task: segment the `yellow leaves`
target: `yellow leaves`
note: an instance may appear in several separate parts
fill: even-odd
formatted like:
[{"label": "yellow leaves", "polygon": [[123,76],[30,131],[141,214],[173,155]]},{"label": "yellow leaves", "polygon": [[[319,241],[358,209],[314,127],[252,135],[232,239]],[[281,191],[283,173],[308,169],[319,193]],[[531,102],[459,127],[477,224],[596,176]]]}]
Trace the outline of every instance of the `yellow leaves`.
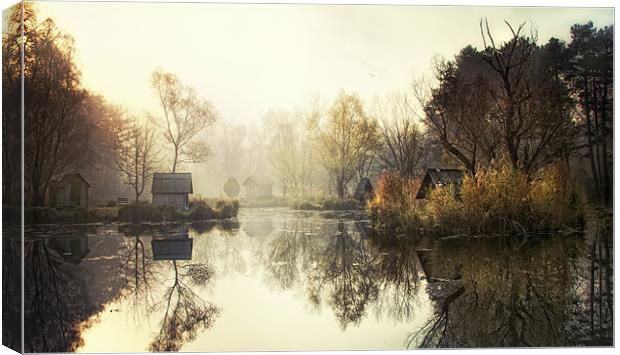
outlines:
[{"label": "yellow leaves", "polygon": [[380,214],[398,213],[403,224],[407,224],[407,218],[412,218],[411,210],[417,223],[425,220],[429,227],[437,227],[443,231],[466,233],[502,233],[557,229],[566,226],[575,226],[583,219],[584,209],[581,196],[570,187],[561,168],[552,165],[530,180],[524,172],[505,166],[496,170],[481,170],[475,177],[467,176],[462,181],[459,194],[455,194],[455,186],[451,185],[439,187],[431,191],[427,202],[424,206],[414,198],[420,183],[414,184],[407,182],[395,173],[383,175],[377,187],[375,199],[369,204]]}]

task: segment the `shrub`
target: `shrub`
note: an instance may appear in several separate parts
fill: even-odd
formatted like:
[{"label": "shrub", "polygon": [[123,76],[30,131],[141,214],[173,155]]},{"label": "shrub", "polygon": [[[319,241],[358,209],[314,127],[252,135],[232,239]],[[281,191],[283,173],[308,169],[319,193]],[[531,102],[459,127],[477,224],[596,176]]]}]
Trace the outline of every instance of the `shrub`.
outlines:
[{"label": "shrub", "polygon": [[434,226],[446,231],[465,233],[497,233],[532,232],[579,226],[583,225],[584,206],[580,195],[570,186],[559,167],[553,166],[543,169],[537,176],[529,177],[523,172],[506,166],[496,170],[483,170],[478,172],[475,177],[466,176],[461,185],[459,195],[454,194],[450,187],[439,188],[431,192],[428,205],[428,212],[434,222]]},{"label": "shrub", "polygon": [[204,220],[213,219],[216,217],[215,211],[212,208],[205,204],[197,204],[190,210],[190,214],[189,215],[191,220],[198,221]]},{"label": "shrub", "polygon": [[221,200],[216,202],[216,210],[219,218],[223,219],[228,218],[236,217],[238,212],[239,206],[239,202],[236,200]]},{"label": "shrub", "polygon": [[321,206],[321,210],[354,210],[359,209],[363,207],[358,201],[351,199],[345,199],[329,198],[323,200]]},{"label": "shrub", "polygon": [[152,222],[173,221],[177,219],[178,217],[175,207],[167,205],[157,206],[147,202],[139,202],[121,207],[118,211],[118,217],[119,221],[132,222]]},{"label": "shrub", "polygon": [[507,166],[499,169],[480,170],[475,177],[465,176],[458,190],[452,185],[436,188],[431,191],[427,202],[423,204],[414,199],[419,183],[407,180],[394,173],[385,174],[379,179],[373,200],[368,203],[368,208],[375,225],[396,229],[406,230],[427,227],[442,233],[464,233],[471,234],[486,233],[501,234],[546,231],[568,227],[580,227],[584,225],[585,206],[581,193],[569,184],[562,169],[558,166],[549,166],[534,176],[528,176],[523,172]]},{"label": "shrub", "polygon": [[26,224],[35,223],[52,223],[57,222],[58,216],[56,212],[53,208],[47,207],[26,207],[24,213],[24,219]]},{"label": "shrub", "polygon": [[381,175],[377,182],[374,197],[367,203],[367,207],[374,222],[382,227],[399,230],[406,229],[410,229],[420,225],[420,221],[421,217],[420,210],[421,203],[415,198],[420,185],[420,181],[405,178],[395,172],[388,172]]}]

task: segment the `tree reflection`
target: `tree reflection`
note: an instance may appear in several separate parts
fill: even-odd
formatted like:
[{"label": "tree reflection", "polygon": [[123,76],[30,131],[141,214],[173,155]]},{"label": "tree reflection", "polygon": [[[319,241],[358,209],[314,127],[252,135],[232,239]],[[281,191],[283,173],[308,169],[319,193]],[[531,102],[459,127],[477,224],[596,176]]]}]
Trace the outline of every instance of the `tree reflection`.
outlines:
[{"label": "tree reflection", "polygon": [[149,346],[149,351],[177,351],[186,343],[195,339],[199,331],[211,328],[215,319],[219,312],[217,308],[204,300],[192,290],[190,286],[204,286],[211,277],[211,269],[203,264],[193,264],[179,265],[177,260],[171,261],[173,268],[173,284],[164,293],[161,301],[155,305],[154,309],[164,308],[164,316],[161,322],[161,328],[158,334]]},{"label": "tree reflection", "polygon": [[24,313],[25,325],[24,340],[26,352],[63,352],[74,351],[83,343],[79,332],[87,325],[83,323],[89,319],[91,315],[99,312],[102,308],[101,304],[90,305],[84,281],[78,277],[73,265],[69,264],[55,251],[51,249],[47,240],[30,240],[25,243],[25,258]]},{"label": "tree reflection", "polygon": [[446,240],[437,243],[431,255],[431,268],[433,275],[427,275],[429,279],[444,280],[430,285],[429,292],[437,301],[435,315],[409,339],[409,344],[424,347],[506,347],[529,346],[558,346],[567,345],[568,339],[565,331],[571,318],[570,307],[576,301],[574,279],[578,254],[582,248],[583,241],[578,238],[560,237],[537,242],[523,241],[516,238],[483,238],[464,240]]},{"label": "tree reflection", "polygon": [[144,228],[132,226],[118,228],[126,237],[122,242],[122,246],[119,253],[119,264],[116,272],[118,276],[116,285],[122,298],[129,301],[136,320],[137,318],[150,314],[150,308],[155,302],[153,296],[156,292],[156,288],[157,282],[160,276],[161,269],[158,264],[148,257],[143,239],[148,232]]},{"label": "tree reflection", "polygon": [[308,271],[311,267],[317,263],[321,239],[317,237],[314,229],[298,220],[286,225],[284,229],[279,236],[269,244],[270,252],[267,264],[267,270],[271,280],[275,282],[276,287],[283,290],[289,289],[303,281],[300,273]]},{"label": "tree reflection", "polygon": [[418,258],[413,244],[407,241],[403,241],[386,248],[385,247],[377,249],[377,269],[381,286],[384,291],[379,299],[376,311],[378,316],[381,314],[387,314],[388,318],[399,322],[412,321],[415,315],[415,306],[419,304],[420,280],[420,271]]},{"label": "tree reflection", "polygon": [[[197,287],[205,287],[212,278],[213,272],[205,257],[200,263],[175,259],[186,255],[176,255],[177,250],[165,250],[167,254],[159,255],[161,261],[154,260],[154,256],[149,258],[148,246],[152,243],[144,243],[146,237],[174,241],[188,238],[189,229],[187,225],[168,225],[166,226],[131,226],[120,228],[126,237],[121,250],[117,285],[124,300],[129,300],[131,307],[136,314],[136,319],[142,319],[143,313],[150,314],[157,311],[163,311],[163,317],[160,323],[160,329],[147,348],[151,351],[178,351],[184,344],[195,339],[198,333],[211,327],[218,313],[218,309],[204,300],[193,289]],[[193,231],[211,231],[216,224],[199,224],[192,226]],[[167,278],[168,271],[172,273],[172,278]]]},{"label": "tree reflection", "polygon": [[343,222],[339,220],[336,232],[330,235],[326,248],[319,254],[317,267],[310,272],[308,278],[308,291],[311,302],[318,306],[321,302],[322,293],[327,293],[329,298],[328,303],[333,310],[343,330],[350,324],[357,325],[366,314],[367,307],[377,299],[378,289],[375,272],[374,258],[370,253],[361,238],[350,233]]},{"label": "tree reflection", "polygon": [[22,331],[21,316],[21,302],[22,298],[21,285],[21,262],[22,258],[19,226],[6,223],[2,229],[2,313],[2,344],[14,350],[19,352],[21,348]]}]

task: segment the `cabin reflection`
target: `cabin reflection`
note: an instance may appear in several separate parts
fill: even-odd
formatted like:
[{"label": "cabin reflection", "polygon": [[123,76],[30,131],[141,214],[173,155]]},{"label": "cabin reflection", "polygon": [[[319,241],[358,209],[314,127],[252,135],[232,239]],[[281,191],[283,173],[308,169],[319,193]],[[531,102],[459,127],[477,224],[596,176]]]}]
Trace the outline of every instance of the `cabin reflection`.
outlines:
[{"label": "cabin reflection", "polygon": [[89,246],[88,236],[83,234],[79,234],[69,234],[57,235],[50,238],[50,247],[62,256],[65,260],[74,264],[79,264],[90,251]]},{"label": "cabin reflection", "polygon": [[192,260],[193,240],[189,235],[188,226],[183,226],[175,230],[169,231],[165,237],[158,236],[153,238],[151,242],[151,247],[154,260]]}]

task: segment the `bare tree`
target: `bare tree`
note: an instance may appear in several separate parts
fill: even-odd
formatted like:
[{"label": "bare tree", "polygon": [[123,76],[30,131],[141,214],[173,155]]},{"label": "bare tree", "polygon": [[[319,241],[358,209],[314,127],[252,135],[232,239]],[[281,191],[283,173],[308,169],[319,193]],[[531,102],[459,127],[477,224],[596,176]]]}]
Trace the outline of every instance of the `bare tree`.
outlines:
[{"label": "bare tree", "polygon": [[135,193],[135,201],[138,202],[141,195],[154,170],[157,159],[157,153],[155,145],[155,132],[147,123],[143,124],[138,123],[136,119],[132,117],[124,117],[124,113],[117,108],[112,108],[110,115],[111,125],[110,143],[113,153],[113,159],[115,167],[121,174],[121,178],[123,182],[129,184],[133,189]]},{"label": "bare tree", "polygon": [[566,85],[557,76],[552,65],[545,60],[545,48],[537,45],[537,34],[535,29],[531,30],[529,35],[524,35],[525,23],[520,24],[516,29],[506,22],[513,38],[499,46],[495,42],[486,20],[481,20],[480,27],[485,49],[480,55],[490,69],[491,80],[495,83],[490,87],[494,102],[494,119],[498,122],[499,131],[508,159],[514,168],[523,170],[529,174],[533,173],[539,168],[556,160],[563,158],[574,149],[575,131],[570,112],[571,102]]},{"label": "bare tree", "polygon": [[419,171],[427,162],[425,158],[428,156],[428,152],[424,135],[421,129],[415,121],[415,115],[405,95],[395,94],[387,99],[385,104],[378,108],[377,113],[379,120],[382,139],[382,145],[378,155],[378,164],[385,169],[399,172],[402,176],[409,177],[415,177]]},{"label": "bare tree", "polygon": [[217,114],[211,102],[199,97],[194,88],[183,84],[176,75],[158,69],[151,75],[151,84],[156,91],[163,111],[163,118],[157,118],[153,119],[163,131],[166,141],[172,145],[173,158],[171,171],[175,173],[179,165],[185,163],[198,163],[206,160],[210,154],[206,143],[197,139],[199,133],[216,121]]},{"label": "bare tree", "polygon": [[494,157],[499,142],[491,116],[492,97],[489,93],[489,83],[484,71],[484,63],[475,49],[469,46],[461,51],[454,61],[439,60],[434,63],[435,78],[438,83],[436,87],[426,88],[418,83],[415,88],[415,94],[424,112],[423,121],[428,130],[430,139],[442,146],[447,153],[458,161],[471,173],[475,173],[477,166],[482,162],[489,163]]}]

